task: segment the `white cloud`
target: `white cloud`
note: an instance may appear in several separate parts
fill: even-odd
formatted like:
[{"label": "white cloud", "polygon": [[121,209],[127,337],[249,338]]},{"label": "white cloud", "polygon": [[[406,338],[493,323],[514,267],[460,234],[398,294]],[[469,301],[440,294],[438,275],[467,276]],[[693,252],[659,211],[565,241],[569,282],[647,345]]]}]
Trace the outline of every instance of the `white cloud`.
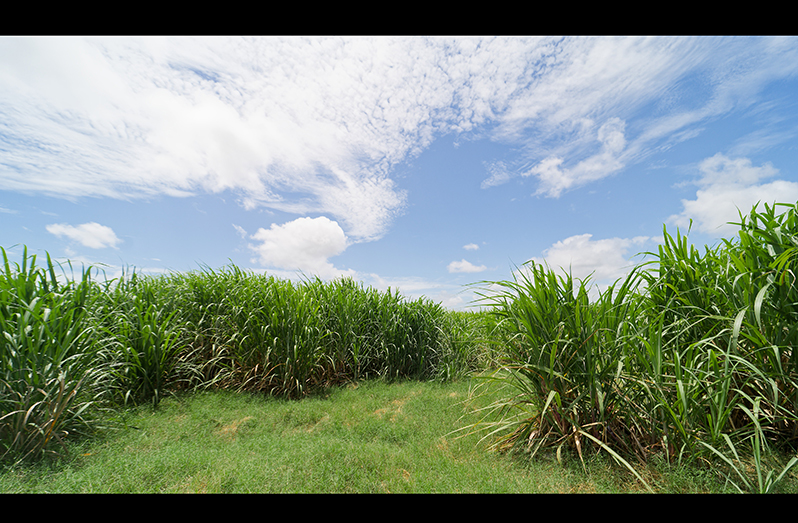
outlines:
[{"label": "white cloud", "polygon": [[[491,162],[485,188],[525,173],[540,176],[540,193],[552,196],[611,174],[675,136],[693,137],[701,123],[741,105],[752,103],[767,81],[796,74],[798,47],[793,39],[697,38],[279,38],[72,38],[12,37],[0,39],[0,184],[7,190],[41,193],[75,199],[90,196],[125,198],[156,195],[187,196],[200,192],[234,191],[246,208],[266,207],[299,214],[324,214],[337,219],[353,242],[378,239],[405,208],[407,195],[391,180],[392,168],[421,152],[442,134],[465,132],[522,145],[522,161]],[[696,103],[682,80],[696,74],[706,88]],[[639,108],[653,104],[662,107],[649,121],[630,120]]]},{"label": "white cloud", "polygon": [[[538,194],[556,197],[566,190],[599,179],[676,143],[696,137],[703,132],[706,122],[740,108],[752,107],[763,102],[760,94],[766,85],[776,79],[792,77],[798,72],[798,41],[790,38],[746,38],[724,37],[692,38],[657,38],[619,37],[615,38],[566,38],[559,40],[543,40],[538,49],[540,55],[525,72],[528,86],[513,93],[504,112],[497,114],[496,136],[521,143],[528,152],[525,160],[486,180],[483,185],[491,185],[515,176],[534,174],[542,177]],[[630,124],[630,129],[623,130],[624,146],[620,155],[612,153],[614,142],[605,142],[608,151],[595,152],[595,122],[608,122],[614,118]]]},{"label": "white cloud", "polygon": [[544,263],[555,270],[561,270],[570,271],[574,278],[583,279],[593,274],[591,279],[595,283],[609,284],[624,276],[636,263],[631,258],[639,251],[631,252],[632,247],[644,245],[650,238],[642,236],[633,238],[616,238],[592,240],[592,234],[583,234],[569,237],[556,243],[544,251],[544,257],[533,257],[532,260],[540,264]]},{"label": "white cloud", "polygon": [[242,239],[246,237],[247,233],[245,229],[242,227],[236,224],[232,224],[237,233]]},{"label": "white cloud", "polygon": [[399,278],[383,277],[373,273],[368,275],[363,275],[365,283],[384,293],[389,289],[396,291],[407,300],[415,300],[423,297],[437,303],[441,303],[445,307],[457,310],[464,310],[471,306],[476,297],[473,292],[456,285],[445,284],[416,277],[405,277]]},{"label": "white cloud", "polygon": [[791,203],[798,201],[798,183],[784,180],[764,181],[777,175],[779,171],[769,163],[757,167],[752,165],[751,159],[743,158],[731,159],[720,153],[704,160],[699,165],[700,177],[695,183],[700,187],[696,192],[696,200],[682,200],[683,209],[681,213],[670,217],[668,221],[686,229],[692,218],[696,230],[719,237],[730,237],[737,233],[738,227],[727,223],[739,221],[739,212],[745,215],[749,213],[754,204],[761,202],[772,204],[776,202]]},{"label": "white cloud", "polygon": [[481,272],[487,269],[485,265],[476,266],[467,261],[464,259],[460,261],[454,261],[450,263],[447,267],[448,273],[472,273]]},{"label": "white cloud", "polygon": [[340,254],[348,247],[347,237],[337,222],[322,216],[317,218],[299,218],[282,225],[272,224],[270,229],[260,228],[251,238],[260,242],[257,246],[250,244],[249,248],[258,253],[261,265],[290,270],[298,270],[327,279],[345,275],[353,275],[355,272],[336,269],[327,259]]},{"label": "white cloud", "polygon": [[485,166],[490,175],[489,177],[481,182],[481,188],[484,189],[491,187],[500,185],[508,181],[512,178],[512,174],[508,170],[508,168],[504,162],[500,161],[496,161]]},{"label": "white cloud", "polygon": [[115,248],[121,241],[116,235],[112,228],[101,225],[95,222],[89,222],[77,226],[73,226],[68,224],[51,224],[46,226],[47,231],[59,237],[64,236],[85,246],[94,249],[99,249],[109,247]]},{"label": "white cloud", "polygon": [[624,135],[625,123],[617,118],[612,118],[599,128],[597,132],[597,139],[601,144],[601,150],[592,156],[581,161],[571,168],[563,168],[564,159],[554,156],[546,158],[523,176],[536,175],[540,180],[540,186],[537,193],[556,198],[560,196],[563,191],[606,177],[622,169],[624,165],[620,158],[624,150],[626,143]]},{"label": "white cloud", "polygon": [[465,245],[462,247],[466,250],[478,250],[479,248],[480,247],[476,244],[472,243]]},{"label": "white cloud", "polygon": [[468,303],[462,295],[448,293],[450,292],[443,291],[432,298],[435,302],[440,302],[443,307],[454,310],[464,310]]},{"label": "white cloud", "polygon": [[[129,197],[161,193],[177,196],[229,190],[239,193],[246,208],[262,206],[303,214],[317,211],[337,217],[356,241],[379,238],[405,203],[405,196],[388,177],[392,165],[426,148],[440,128],[472,126],[467,120],[484,120],[486,109],[463,116],[450,108],[460,81],[452,81],[451,73],[465,81],[471,70],[446,71],[439,62],[448,51],[435,40],[412,38],[142,38],[63,39],[11,38],[0,41],[0,56],[5,74],[0,74],[0,112],[10,147],[0,151],[8,168],[0,176],[6,189],[45,192],[64,197],[102,196]],[[451,42],[454,56],[459,57],[457,42]]]},{"label": "white cloud", "polygon": [[420,296],[425,293],[421,291],[428,291],[444,287],[442,283],[433,282],[417,277],[401,277],[397,278],[389,277],[384,277],[374,273],[368,275],[368,283],[380,291],[385,291],[389,288],[395,290],[399,289],[402,294],[406,293],[409,295]]}]

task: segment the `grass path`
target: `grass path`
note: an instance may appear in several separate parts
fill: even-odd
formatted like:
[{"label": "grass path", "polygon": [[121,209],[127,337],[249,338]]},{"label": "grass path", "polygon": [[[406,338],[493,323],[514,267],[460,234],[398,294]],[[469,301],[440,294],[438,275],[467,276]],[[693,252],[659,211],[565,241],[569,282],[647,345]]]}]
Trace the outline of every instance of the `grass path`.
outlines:
[{"label": "grass path", "polygon": [[[643,492],[635,480],[604,457],[589,462],[586,474],[575,459],[560,465],[554,459],[540,459],[530,463],[487,452],[474,435],[458,439],[448,433],[474,419],[465,415],[480,403],[467,403],[469,382],[463,381],[448,384],[409,382],[390,384],[373,382],[332,390],[324,395],[293,401],[216,392],[166,400],[156,412],[147,407],[124,415],[127,426],[100,441],[88,442],[72,450],[70,459],[36,465],[21,466],[0,471],[0,492],[101,493],[502,493]],[[649,471],[646,478],[665,492],[724,492],[723,481],[706,471],[673,471],[666,477]],[[784,485],[795,490],[795,481]]]}]

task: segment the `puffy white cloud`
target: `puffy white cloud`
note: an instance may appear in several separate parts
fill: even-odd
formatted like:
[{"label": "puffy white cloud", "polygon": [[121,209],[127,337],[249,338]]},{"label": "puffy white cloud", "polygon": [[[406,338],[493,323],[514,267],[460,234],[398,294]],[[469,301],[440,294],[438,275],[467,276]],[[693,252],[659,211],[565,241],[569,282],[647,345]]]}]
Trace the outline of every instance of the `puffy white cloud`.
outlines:
[{"label": "puffy white cloud", "polygon": [[635,264],[631,258],[638,252],[630,252],[632,247],[644,245],[650,238],[642,236],[633,238],[615,238],[592,240],[592,234],[582,234],[573,236],[557,242],[544,251],[544,257],[533,257],[532,260],[540,264],[544,263],[553,269],[569,271],[576,278],[583,279],[593,274],[592,281],[598,283],[611,283],[625,275]]},{"label": "puffy white cloud", "polygon": [[778,170],[768,163],[756,168],[748,158],[729,158],[720,153],[702,161],[699,165],[700,178],[695,182],[698,187],[695,200],[682,200],[683,209],[681,213],[670,217],[668,221],[685,229],[692,218],[696,230],[718,237],[730,237],[737,233],[738,227],[728,223],[739,221],[739,213],[746,215],[757,202],[772,204],[776,202],[791,203],[798,201],[798,183],[784,180],[765,181],[778,175]]},{"label": "puffy white cloud", "polygon": [[478,250],[479,248],[480,247],[476,244],[472,243],[465,245],[462,247],[466,250]]},{"label": "puffy white cloud", "polygon": [[59,237],[64,236],[85,246],[94,249],[98,249],[110,247],[117,248],[116,245],[122,242],[116,235],[112,228],[101,225],[95,222],[89,222],[77,226],[73,226],[68,224],[51,224],[46,226],[47,231]]},{"label": "puffy white cloud", "polygon": [[450,263],[447,267],[448,273],[472,273],[481,272],[487,269],[485,265],[476,266],[464,259],[460,261],[454,261]]},{"label": "puffy white cloud", "polygon": [[272,224],[269,229],[260,228],[251,238],[260,242],[259,244],[249,244],[250,248],[259,255],[261,265],[290,270],[297,270],[327,278],[355,274],[351,271],[337,270],[327,259],[340,254],[348,247],[347,237],[337,222],[322,216],[317,218],[302,217],[282,225]]},{"label": "puffy white cloud", "polygon": [[372,272],[364,279],[373,287],[381,291],[385,291],[389,289],[398,290],[403,294],[418,296],[424,295],[430,293],[425,291],[435,291],[443,287],[457,287],[455,286],[446,286],[439,282],[429,281],[419,277],[384,277]]},{"label": "puffy white cloud", "polygon": [[454,294],[444,291],[431,298],[435,301],[440,302],[443,307],[454,310],[465,310],[465,306],[469,304],[462,295]]},{"label": "puffy white cloud", "polygon": [[[525,88],[514,91],[503,112],[498,113],[495,136],[522,144],[526,153],[523,159],[497,169],[492,164],[482,188],[502,183],[516,176],[537,175],[542,182],[537,193],[554,198],[567,190],[613,174],[624,166],[639,162],[649,155],[700,135],[706,122],[737,109],[761,102],[762,88],[775,79],[794,76],[798,70],[798,46],[794,39],[772,38],[619,38],[571,38],[543,40],[527,57],[537,56],[522,76],[529,82]],[[596,153],[596,124],[614,120],[630,123],[630,129],[612,130],[601,138],[602,150]],[[774,126],[767,126],[768,144],[773,144]],[[787,132],[780,135],[782,142],[791,135]]]}]

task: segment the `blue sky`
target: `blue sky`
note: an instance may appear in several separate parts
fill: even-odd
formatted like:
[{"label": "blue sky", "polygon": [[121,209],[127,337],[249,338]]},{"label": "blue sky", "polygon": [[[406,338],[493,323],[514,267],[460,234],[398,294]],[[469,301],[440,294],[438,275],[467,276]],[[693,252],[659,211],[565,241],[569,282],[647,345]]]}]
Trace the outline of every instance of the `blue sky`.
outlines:
[{"label": "blue sky", "polygon": [[454,309],[465,309],[474,297],[470,282],[511,279],[514,268],[530,260],[571,268],[573,274],[605,285],[624,275],[640,252],[656,250],[664,225],[685,230],[692,218],[691,241],[700,246],[734,234],[726,224],[757,202],[798,202],[798,39],[791,37],[459,37],[250,37],[0,37],[0,244],[16,262],[26,244],[30,252],[80,264],[102,266],[111,278],[127,267],[148,274],[236,266],[285,278],[297,278],[298,272],[327,279],[346,275],[380,289],[397,288],[410,299],[423,295]]}]

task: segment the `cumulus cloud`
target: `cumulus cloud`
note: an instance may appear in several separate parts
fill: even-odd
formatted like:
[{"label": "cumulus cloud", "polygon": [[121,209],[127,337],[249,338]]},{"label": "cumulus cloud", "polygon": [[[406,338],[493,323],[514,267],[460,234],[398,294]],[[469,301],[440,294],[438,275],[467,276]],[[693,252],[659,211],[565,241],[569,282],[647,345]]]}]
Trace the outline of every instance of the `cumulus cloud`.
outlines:
[{"label": "cumulus cloud", "polygon": [[95,222],[90,222],[75,226],[63,223],[59,224],[51,224],[46,226],[47,231],[59,237],[64,236],[85,246],[94,249],[98,249],[110,247],[116,248],[121,241],[116,235],[112,228],[101,225]]},{"label": "cumulus cloud", "polygon": [[679,214],[669,217],[669,222],[681,227],[687,227],[692,218],[696,230],[719,237],[729,237],[736,234],[738,227],[727,223],[739,221],[739,211],[746,215],[757,202],[772,204],[776,202],[791,203],[798,201],[798,183],[784,180],[766,181],[778,175],[778,170],[769,163],[756,167],[748,158],[729,158],[719,153],[702,161],[699,165],[700,177],[694,182],[698,187],[695,200],[682,200],[683,211]]},{"label": "cumulus cloud", "polygon": [[352,275],[354,271],[346,271],[335,268],[327,259],[340,254],[347,248],[348,243],[346,235],[338,223],[322,216],[317,218],[302,217],[282,225],[272,224],[269,229],[260,228],[251,238],[261,243],[248,245],[258,255],[260,263],[265,266],[289,270],[298,270],[325,278],[330,278],[345,275]]},{"label": "cumulus cloud", "polygon": [[464,310],[467,304],[466,300],[463,296],[456,294],[452,294],[448,292],[444,291],[435,296],[435,301],[439,301],[444,308],[455,310]]},{"label": "cumulus cloud", "polygon": [[544,251],[544,257],[533,257],[532,260],[540,264],[544,263],[553,269],[570,271],[575,278],[584,279],[592,274],[592,281],[599,283],[611,283],[618,279],[623,277],[634,264],[631,257],[638,253],[630,251],[634,247],[638,249],[650,239],[644,236],[632,238],[615,238],[592,240],[592,234],[582,234],[573,236],[557,242]]},{"label": "cumulus cloud", "polygon": [[478,250],[479,248],[480,247],[476,244],[472,243],[465,245],[462,247],[466,250]]},{"label": "cumulus cloud", "polygon": [[450,263],[447,267],[448,273],[472,273],[481,272],[487,269],[485,265],[476,266],[464,259],[460,261],[454,261]]},{"label": "cumulus cloud", "polygon": [[436,282],[430,281],[417,277],[385,277],[371,272],[366,278],[370,285],[381,291],[385,291],[389,289],[398,290],[403,294],[418,296],[429,294],[430,291],[436,291],[444,287],[452,287],[456,288],[456,286],[446,285]]}]

